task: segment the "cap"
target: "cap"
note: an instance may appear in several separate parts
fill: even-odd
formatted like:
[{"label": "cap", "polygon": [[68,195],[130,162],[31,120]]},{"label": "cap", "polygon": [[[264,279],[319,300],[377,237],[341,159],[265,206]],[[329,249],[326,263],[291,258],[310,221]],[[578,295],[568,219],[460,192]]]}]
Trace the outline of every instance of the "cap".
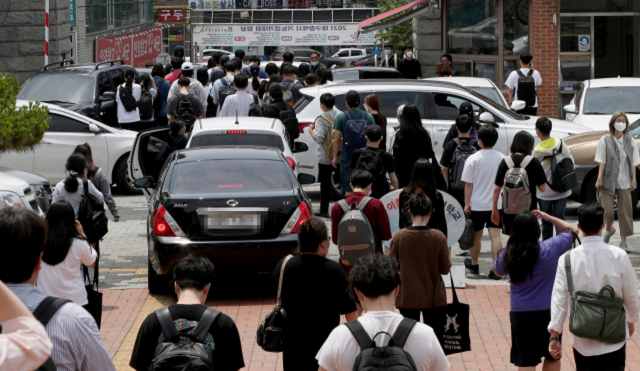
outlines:
[{"label": "cap", "polygon": [[366,131],[366,135],[369,140],[370,141],[375,142],[379,141],[382,137],[383,134],[382,129],[379,125],[369,125]]},{"label": "cap", "polygon": [[346,93],[346,103],[347,103],[349,107],[358,107],[360,104],[360,98],[359,94],[355,91],[351,90]]},{"label": "cap", "polygon": [[397,110],[397,116],[401,116],[404,108],[406,106],[404,105],[400,105]]},{"label": "cap", "polygon": [[277,99],[281,98],[283,94],[282,91],[282,87],[280,83],[271,83],[269,87],[269,94],[270,94],[272,98]]},{"label": "cap", "polygon": [[182,65],[181,70],[193,70],[193,64],[190,62],[184,62]]},{"label": "cap", "polygon": [[459,112],[460,116],[462,114],[473,115],[473,108],[470,102],[462,102],[459,108]]},{"label": "cap", "polygon": [[179,57],[183,57],[185,52],[185,51],[184,47],[179,45],[174,48],[174,56]]},{"label": "cap", "polygon": [[260,72],[260,68],[259,65],[255,64],[256,65],[252,65],[249,67],[249,71],[251,74],[252,76],[254,73],[258,73]]}]

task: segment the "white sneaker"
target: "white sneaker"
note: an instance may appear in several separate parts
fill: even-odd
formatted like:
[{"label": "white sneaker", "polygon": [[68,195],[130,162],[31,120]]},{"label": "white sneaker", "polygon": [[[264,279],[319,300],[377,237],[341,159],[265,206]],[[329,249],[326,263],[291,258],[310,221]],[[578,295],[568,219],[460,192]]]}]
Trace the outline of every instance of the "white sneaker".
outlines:
[{"label": "white sneaker", "polygon": [[626,252],[629,252],[630,250],[626,242],[621,242],[620,246],[619,247]]},{"label": "white sneaker", "polygon": [[466,256],[470,255],[470,252],[467,250],[461,250],[454,255],[459,256]]},{"label": "white sneaker", "polygon": [[611,236],[615,234],[616,232],[615,226],[612,226],[612,230],[610,231],[605,231],[603,234],[603,242],[607,244],[609,244],[609,243]]}]

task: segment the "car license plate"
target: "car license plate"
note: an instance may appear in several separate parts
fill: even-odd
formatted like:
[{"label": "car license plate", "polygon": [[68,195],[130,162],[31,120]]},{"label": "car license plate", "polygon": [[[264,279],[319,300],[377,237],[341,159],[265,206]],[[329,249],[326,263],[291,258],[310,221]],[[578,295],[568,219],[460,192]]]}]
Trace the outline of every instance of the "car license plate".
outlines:
[{"label": "car license plate", "polygon": [[257,232],[261,230],[263,222],[263,218],[268,212],[268,208],[199,208],[197,213],[203,217],[204,227],[208,230],[230,230],[237,229],[246,230],[248,229]]}]

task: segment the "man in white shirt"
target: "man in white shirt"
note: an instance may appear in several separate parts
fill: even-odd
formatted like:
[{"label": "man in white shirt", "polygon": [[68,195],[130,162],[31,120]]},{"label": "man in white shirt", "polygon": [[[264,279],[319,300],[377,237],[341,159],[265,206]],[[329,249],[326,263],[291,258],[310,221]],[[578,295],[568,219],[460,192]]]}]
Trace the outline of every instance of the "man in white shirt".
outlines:
[{"label": "man in white shirt", "polygon": [[[527,115],[537,116],[537,111],[538,105],[536,88],[542,84],[542,79],[540,73],[533,69],[532,63],[533,55],[526,53],[520,54],[521,66],[524,68],[511,72],[504,85],[509,88],[509,104],[513,103],[514,100],[518,100],[518,87],[520,83],[519,81],[521,77],[525,77],[529,75],[535,83],[535,87],[531,87],[533,91],[526,91],[526,97],[531,96],[531,100],[527,103],[525,108],[516,112],[520,114]],[[525,99],[525,92],[522,92],[521,97]],[[518,72],[522,74],[521,76]]]},{"label": "man in white shirt", "polygon": [[[640,320],[637,285],[637,275],[627,254],[622,249],[603,243],[602,236],[604,221],[604,209],[599,203],[591,202],[583,205],[578,209],[578,227],[584,235],[582,245],[570,251],[571,273],[573,284],[573,292],[582,291],[597,293],[607,284],[615,290],[616,297],[623,299],[626,313],[627,333],[625,341],[612,344],[578,337],[571,334],[570,339],[572,344],[577,371],[589,370],[608,371],[625,370],[626,342],[634,333],[634,323]],[[548,328],[551,335],[549,348],[552,356],[559,359],[562,355],[562,346],[557,339],[569,312],[571,294],[569,293],[564,258],[564,254],[559,260],[553,291],[551,305],[551,321]]]},{"label": "man in white shirt", "polygon": [[[190,93],[197,97],[206,113],[207,99],[207,95],[202,85],[194,76],[194,69],[192,63],[188,62],[184,62],[182,66],[182,71],[183,77],[189,78],[190,84],[188,89]],[[171,99],[172,97],[180,92],[180,87],[178,84],[178,79],[173,82],[169,91],[167,100]]]},{"label": "man in white shirt", "polygon": [[[389,336],[383,333],[393,335],[405,317],[395,312],[395,299],[399,293],[400,277],[397,261],[393,258],[380,254],[371,254],[360,258],[350,272],[350,284],[349,291],[358,298],[365,312],[357,321],[370,339],[374,339],[378,347],[388,346]],[[444,371],[449,370],[450,366],[438,341],[433,330],[428,326],[422,323],[415,323],[410,332],[403,347],[404,351],[411,356],[416,366],[416,371]],[[349,328],[345,324],[334,329],[318,353],[316,357],[320,366],[319,371],[352,371],[357,357],[361,352],[361,347]],[[385,332],[376,336],[379,332]]]},{"label": "man in white shirt", "polygon": [[240,68],[240,63],[236,60],[229,60],[224,66],[227,75],[215,81],[210,94],[213,100],[213,104],[217,105],[217,113],[216,117],[219,117],[222,108],[220,102],[221,98],[220,94],[220,90],[223,86],[232,86],[234,82],[234,77],[236,73]]},{"label": "man in white shirt", "polygon": [[247,93],[248,79],[247,74],[237,74],[234,78],[234,85],[237,91],[236,94],[230,96],[225,99],[223,106],[218,117],[248,116],[252,105],[257,103],[261,107],[261,103],[257,96]]},{"label": "man in white shirt", "polygon": [[[500,238],[500,232],[502,228],[501,221],[496,226],[491,219],[493,195],[496,175],[500,164],[504,156],[493,148],[498,139],[498,133],[492,125],[484,125],[479,128],[477,137],[481,150],[472,155],[466,160],[461,179],[465,183],[465,214],[470,214],[474,229],[474,245],[470,250],[471,258],[466,258],[464,262],[466,268],[473,274],[480,274],[478,259],[481,248],[481,240],[485,226],[487,227],[491,243],[493,261],[495,262],[498,253],[502,248],[502,242]],[[494,279],[500,278],[491,270],[488,277]],[[501,209],[501,195],[498,201],[498,208]]]}]

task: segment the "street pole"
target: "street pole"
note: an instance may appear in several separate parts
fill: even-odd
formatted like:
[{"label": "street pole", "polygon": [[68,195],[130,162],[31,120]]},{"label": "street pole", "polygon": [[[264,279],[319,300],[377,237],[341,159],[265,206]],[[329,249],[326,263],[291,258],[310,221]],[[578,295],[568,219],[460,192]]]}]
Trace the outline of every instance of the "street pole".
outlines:
[{"label": "street pole", "polygon": [[48,63],[49,49],[49,0],[45,0],[45,67]]}]

